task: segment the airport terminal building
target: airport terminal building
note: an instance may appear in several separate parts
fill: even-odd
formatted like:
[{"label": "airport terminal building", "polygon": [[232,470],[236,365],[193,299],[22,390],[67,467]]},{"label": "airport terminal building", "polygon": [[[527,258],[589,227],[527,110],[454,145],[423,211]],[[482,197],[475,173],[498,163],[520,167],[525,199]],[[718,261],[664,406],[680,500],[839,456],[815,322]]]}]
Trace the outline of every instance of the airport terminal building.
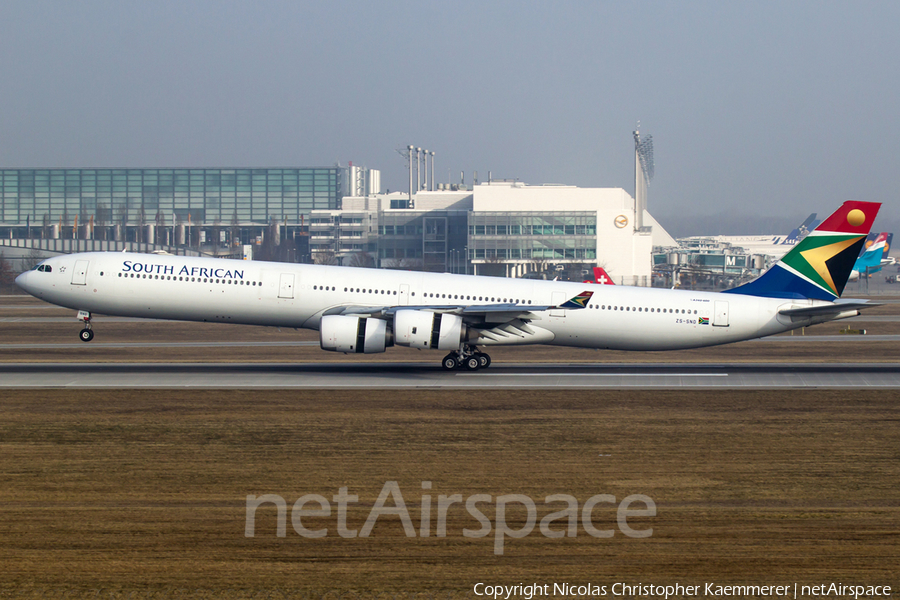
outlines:
[{"label": "airport terminal building", "polygon": [[620,284],[651,285],[653,246],[675,246],[675,240],[622,188],[583,188],[559,185],[527,185],[520,182],[492,181],[478,185],[437,185],[411,193],[380,193],[380,172],[362,167],[160,169],[0,169],[0,244],[51,251],[116,250],[208,253],[220,256],[240,255],[242,246],[291,241],[295,251],[285,260],[517,277],[525,276],[583,278],[592,266],[600,265]]},{"label": "airport terminal building", "polygon": [[652,252],[654,246],[675,246],[675,240],[644,210],[642,227],[637,225],[635,200],[622,188],[583,188],[555,185],[527,185],[520,182],[494,181],[464,189],[421,191],[411,197],[401,193],[344,198],[341,210],[315,210],[311,216],[309,245],[314,261],[326,264],[358,264],[361,252],[373,266],[392,268],[422,268],[426,270],[519,277],[533,273],[579,279],[592,267],[600,264],[620,284],[651,286]]},{"label": "airport terminal building", "polygon": [[273,221],[284,227],[283,235],[290,236],[305,225],[312,210],[339,208],[341,198],[349,193],[377,191],[380,184],[378,171],[338,166],[306,168],[124,169],[0,169],[0,234],[16,238],[62,238],[140,241],[163,245],[191,245],[188,227],[199,233],[209,228],[224,226],[234,228],[240,238],[233,243],[252,243]]}]

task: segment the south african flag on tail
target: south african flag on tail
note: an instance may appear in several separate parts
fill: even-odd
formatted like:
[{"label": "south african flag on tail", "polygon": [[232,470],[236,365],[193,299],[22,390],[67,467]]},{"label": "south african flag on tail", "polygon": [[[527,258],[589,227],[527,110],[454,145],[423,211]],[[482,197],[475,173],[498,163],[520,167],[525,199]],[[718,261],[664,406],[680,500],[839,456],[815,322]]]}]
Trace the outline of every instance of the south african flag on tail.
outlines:
[{"label": "south african flag on tail", "polygon": [[795,299],[814,299],[832,301],[841,295],[881,205],[872,202],[848,201],[803,239],[775,265],[754,281],[724,292],[765,297]]}]

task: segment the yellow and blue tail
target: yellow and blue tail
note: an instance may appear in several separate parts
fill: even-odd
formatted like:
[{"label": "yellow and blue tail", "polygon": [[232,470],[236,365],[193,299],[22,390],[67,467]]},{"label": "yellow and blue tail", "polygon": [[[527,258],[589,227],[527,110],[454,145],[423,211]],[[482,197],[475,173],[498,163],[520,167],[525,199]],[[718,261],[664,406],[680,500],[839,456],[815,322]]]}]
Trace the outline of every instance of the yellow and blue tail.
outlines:
[{"label": "yellow and blue tail", "polygon": [[797,244],[777,263],[756,280],[725,292],[730,293],[774,298],[834,300],[840,297],[881,205],[872,202],[848,201]]}]

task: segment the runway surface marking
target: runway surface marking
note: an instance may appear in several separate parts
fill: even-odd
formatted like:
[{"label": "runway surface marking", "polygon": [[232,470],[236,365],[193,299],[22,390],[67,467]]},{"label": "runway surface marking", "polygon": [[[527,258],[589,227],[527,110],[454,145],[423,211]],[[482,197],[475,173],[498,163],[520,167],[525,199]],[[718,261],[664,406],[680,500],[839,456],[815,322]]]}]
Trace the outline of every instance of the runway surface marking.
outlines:
[{"label": "runway surface marking", "polygon": [[309,388],[318,389],[347,388],[399,389],[404,388],[451,388],[464,389],[533,388],[625,389],[648,388],[716,389],[783,388],[900,388],[900,366],[888,363],[839,364],[765,363],[704,364],[700,363],[665,364],[585,363],[557,364],[497,363],[487,372],[449,372],[428,363],[345,363],[294,363],[233,363],[169,364],[163,363],[0,363],[0,387],[7,388],[181,388]]},{"label": "runway surface marking", "polygon": [[[570,376],[587,377],[728,377],[728,373],[651,373],[571,373]],[[457,373],[454,375],[464,377],[468,376],[479,377],[509,377],[512,375],[506,373],[476,372],[468,372],[464,373]],[[555,377],[559,374],[541,373],[523,373],[521,374],[516,374],[515,377]]]}]

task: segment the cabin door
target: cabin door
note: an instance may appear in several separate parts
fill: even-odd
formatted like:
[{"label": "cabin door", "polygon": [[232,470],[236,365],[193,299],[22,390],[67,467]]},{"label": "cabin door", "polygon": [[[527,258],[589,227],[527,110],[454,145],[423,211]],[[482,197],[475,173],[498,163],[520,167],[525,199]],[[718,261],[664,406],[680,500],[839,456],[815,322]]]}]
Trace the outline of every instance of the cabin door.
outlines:
[{"label": "cabin door", "polygon": [[290,299],[294,298],[294,284],[295,274],[284,273],[280,275],[279,292],[278,297],[281,298]]},{"label": "cabin door", "polygon": [[727,301],[716,301],[715,305],[713,321],[713,326],[724,327],[729,327],[729,307]]},{"label": "cabin door", "polygon": [[76,261],[72,276],[72,285],[86,285],[86,279],[89,266],[89,261],[85,260]]},{"label": "cabin door", "polygon": [[[566,292],[560,291],[552,292],[551,306],[558,306],[566,301]],[[565,309],[551,309],[549,315],[552,317],[565,317]]]}]

